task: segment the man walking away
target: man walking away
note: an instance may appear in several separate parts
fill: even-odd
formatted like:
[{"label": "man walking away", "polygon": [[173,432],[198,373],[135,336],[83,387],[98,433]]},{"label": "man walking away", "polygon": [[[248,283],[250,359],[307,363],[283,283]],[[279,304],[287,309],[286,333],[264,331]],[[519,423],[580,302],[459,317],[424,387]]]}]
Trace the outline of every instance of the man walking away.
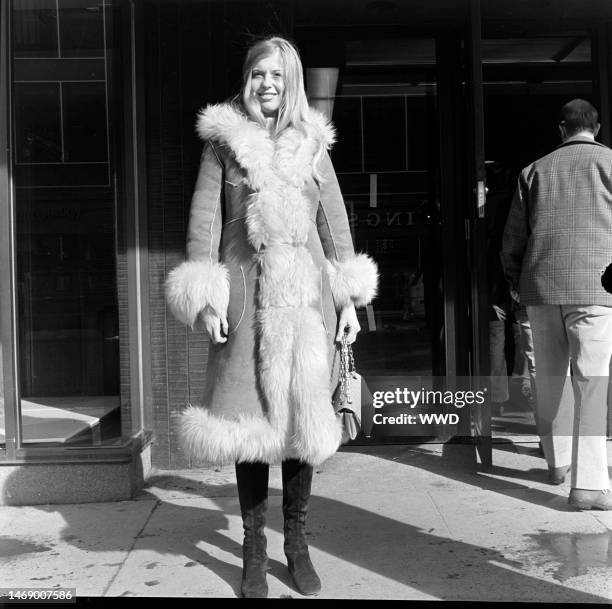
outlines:
[{"label": "man walking away", "polygon": [[[564,105],[559,114],[559,128],[562,144],[551,153],[537,160],[522,171],[504,232],[501,256],[505,274],[515,297],[526,307],[533,333],[536,367],[537,423],[552,483],[561,484],[571,466],[570,505],[578,509],[612,510],[612,500],[607,465],[606,440],[607,393],[610,358],[612,354],[612,296],[601,286],[601,274],[612,260],[612,150],[594,140],[600,128],[597,110],[587,101],[576,99]],[[563,389],[570,360],[574,399],[565,399]]]}]

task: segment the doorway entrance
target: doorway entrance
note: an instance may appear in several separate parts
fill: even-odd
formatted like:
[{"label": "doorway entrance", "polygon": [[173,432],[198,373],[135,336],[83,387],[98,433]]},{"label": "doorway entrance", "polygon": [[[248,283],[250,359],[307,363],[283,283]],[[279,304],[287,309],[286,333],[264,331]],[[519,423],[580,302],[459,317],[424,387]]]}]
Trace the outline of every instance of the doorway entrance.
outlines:
[{"label": "doorway entrance", "polygon": [[[597,107],[601,107],[595,84],[593,49],[598,48],[592,32],[530,32],[528,36],[504,36],[494,29],[485,27],[482,50],[487,197],[486,218],[488,234],[487,252],[490,260],[498,260],[502,232],[520,171],[530,163],[553,150],[559,143],[556,117],[562,105],[574,98],[588,99]],[[491,373],[496,375],[495,390],[492,395],[492,437],[498,441],[538,442],[534,414],[537,403],[534,383],[536,370],[530,327],[525,309],[510,299],[507,291],[495,293],[494,287],[500,283],[501,264],[489,265],[489,293],[491,302],[507,314],[502,320],[489,310]]]},{"label": "doorway entrance", "polygon": [[[375,396],[393,392],[443,389],[448,371],[457,371],[466,362],[458,362],[455,349],[458,327],[453,318],[461,306],[459,299],[466,276],[465,259],[458,253],[465,251],[464,234],[456,230],[457,218],[463,217],[456,175],[443,166],[442,158],[454,158],[456,142],[443,133],[439,114],[454,105],[457,118],[467,112],[458,108],[462,100],[459,88],[452,88],[449,76],[462,72],[459,36],[454,36],[458,48],[449,56],[451,34],[436,32],[407,34],[394,28],[335,28],[296,26],[295,38],[304,62],[307,91],[311,104],[325,112],[337,128],[338,140],[331,155],[345,200],[356,249],[370,254],[378,263],[380,275],[379,293],[374,303],[358,313],[362,332],[354,348],[356,365],[366,384],[364,391]],[[369,425],[374,412],[374,407],[363,414],[371,442],[421,442],[425,440],[446,440],[460,433],[458,424],[422,422]],[[393,417],[406,412],[406,404],[385,400],[384,413]],[[459,263],[456,273],[444,273],[450,260]]]}]

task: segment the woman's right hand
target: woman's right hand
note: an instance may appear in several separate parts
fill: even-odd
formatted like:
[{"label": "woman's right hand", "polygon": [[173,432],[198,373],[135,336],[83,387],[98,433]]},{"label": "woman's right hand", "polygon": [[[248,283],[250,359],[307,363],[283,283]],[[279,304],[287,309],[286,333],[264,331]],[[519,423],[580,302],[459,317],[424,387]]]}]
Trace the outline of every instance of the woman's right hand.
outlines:
[{"label": "woman's right hand", "polygon": [[205,326],[207,332],[213,344],[227,342],[228,326],[226,317],[220,317],[212,308],[207,306],[201,314],[202,320]]}]

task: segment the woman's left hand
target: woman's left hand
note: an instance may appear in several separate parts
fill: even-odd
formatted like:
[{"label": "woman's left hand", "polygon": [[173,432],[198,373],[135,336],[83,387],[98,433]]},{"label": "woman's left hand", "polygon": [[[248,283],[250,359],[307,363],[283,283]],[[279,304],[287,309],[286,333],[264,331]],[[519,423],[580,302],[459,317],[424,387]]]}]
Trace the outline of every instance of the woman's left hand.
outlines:
[{"label": "woman's left hand", "polygon": [[361,328],[357,318],[355,307],[353,303],[344,307],[341,311],[339,316],[338,333],[335,341],[340,342],[346,329],[347,343],[352,344],[356,339],[357,335]]}]

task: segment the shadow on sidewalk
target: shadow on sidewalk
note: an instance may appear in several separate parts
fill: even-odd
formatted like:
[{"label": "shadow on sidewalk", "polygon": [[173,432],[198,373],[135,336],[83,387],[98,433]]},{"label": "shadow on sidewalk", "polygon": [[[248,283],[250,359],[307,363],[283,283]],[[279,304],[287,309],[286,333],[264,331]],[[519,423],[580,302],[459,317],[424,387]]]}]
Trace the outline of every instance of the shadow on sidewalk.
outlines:
[{"label": "shadow on sidewalk", "polygon": [[[485,471],[476,463],[473,446],[462,444],[444,443],[440,452],[433,452],[427,445],[421,446],[417,445],[393,446],[391,452],[388,447],[367,447],[367,453],[378,458],[385,459],[423,470],[444,478],[469,485],[479,489],[490,491],[516,499],[516,491],[528,491],[528,494],[521,495],[520,500],[536,505],[540,505],[556,511],[565,512],[572,511],[567,504],[567,499],[554,492],[549,492],[529,485],[507,480],[500,480],[494,476],[501,476],[527,482],[545,483],[547,472],[546,462],[542,459],[542,469],[521,470],[495,465],[489,470]],[[494,444],[494,450],[514,451],[511,443]],[[363,447],[344,447],[342,451],[355,452],[363,452]]]},{"label": "shadow on sidewalk", "polygon": [[[309,545],[343,561],[336,577],[350,578],[350,564],[439,599],[458,600],[539,600],[583,603],[608,602],[606,598],[573,589],[534,577],[524,572],[525,563],[508,559],[501,551],[444,537],[358,506],[314,494],[311,500]],[[146,523],[130,547],[132,551],[151,550],[158,554],[161,565],[166,555],[185,556],[181,569],[202,564],[230,586],[238,596],[241,573],[240,567],[213,556],[198,546],[202,541],[236,557],[241,557],[241,544],[228,537],[229,517],[240,518],[236,487],[232,484],[212,485],[172,474],[151,477],[147,483],[149,487],[178,492],[178,496],[158,497],[145,490],[135,501],[104,505],[107,513],[81,506],[63,505],[39,507],[41,511],[58,513],[66,522],[60,537],[74,547],[89,553],[125,550],[125,542],[120,549],[112,531],[122,514],[118,513],[141,501],[155,497],[156,503]],[[271,574],[291,587],[285,564],[271,560]],[[181,497],[191,501],[206,497],[217,503],[219,510],[184,504]],[[348,598],[360,598],[360,582],[364,577],[357,573],[349,587]],[[143,565],[140,572],[134,572],[134,578],[147,585],[147,565]],[[270,518],[272,528],[281,534],[282,518]],[[164,596],[163,581],[152,592]],[[321,573],[324,582],[333,579],[334,573]],[[10,483],[19,485],[19,471]],[[205,582],[202,582],[202,597],[206,597]],[[270,511],[280,509],[272,504]]]}]

